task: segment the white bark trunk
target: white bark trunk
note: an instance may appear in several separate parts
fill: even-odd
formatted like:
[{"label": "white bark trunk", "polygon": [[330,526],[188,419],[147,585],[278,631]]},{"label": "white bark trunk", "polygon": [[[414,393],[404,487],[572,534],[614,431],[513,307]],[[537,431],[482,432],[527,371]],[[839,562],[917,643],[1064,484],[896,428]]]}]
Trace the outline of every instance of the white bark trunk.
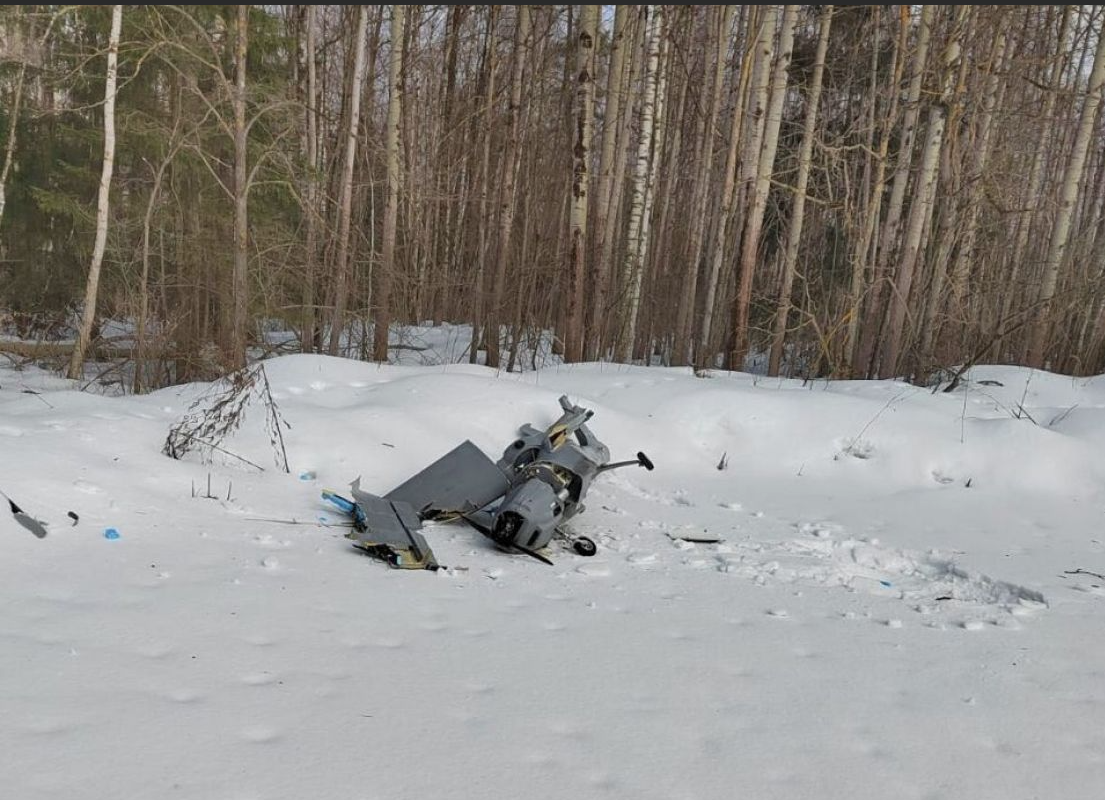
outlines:
[{"label": "white bark trunk", "polygon": [[[751,84],[749,79],[750,67],[762,48],[759,46],[746,50],[741,66],[738,86],[734,102],[721,202],[710,253],[710,262],[706,290],[703,305],[703,315],[698,337],[695,359],[696,365],[700,367],[712,366],[713,354],[710,349],[713,332],[713,322],[727,235],[732,218],[735,203],[737,171],[740,167],[740,147],[748,91]],[[750,32],[756,23],[757,7],[746,7],[750,18],[746,30]],[[759,19],[761,37],[767,22]]]},{"label": "white bark trunk", "polygon": [[714,66],[711,82],[709,107],[706,117],[701,160],[693,194],[691,228],[689,235],[688,259],[685,269],[677,323],[673,361],[677,365],[688,363],[693,357],[690,348],[693,335],[695,310],[697,301],[699,268],[702,257],[706,232],[707,204],[713,169],[715,131],[720,108],[726,58],[735,6],[730,5],[719,8],[714,53]]},{"label": "white bark trunk", "polygon": [[[328,352],[333,356],[338,356],[342,334],[344,330],[350,283],[349,245],[352,209],[352,192],[360,116],[360,109],[365,67],[365,53],[367,26],[367,8],[361,4],[358,8],[354,45],[354,60],[352,84],[350,88],[350,104],[345,145],[340,199],[338,210],[338,249],[335,267],[335,291],[334,304],[330,324]],[[393,47],[397,44],[393,38]]]},{"label": "white bark trunk", "polygon": [[[920,98],[931,33],[932,21],[936,6],[928,4],[921,7],[917,45],[914,55],[903,124],[899,141],[898,158],[879,246],[875,261],[872,296],[865,316],[867,323],[862,333],[853,369],[861,376],[867,375],[877,342],[880,326],[883,318],[890,260],[897,249],[900,224],[912,159],[915,132],[920,113]],[[902,15],[909,15],[909,7],[902,6]]]},{"label": "white bark trunk", "polygon": [[527,5],[519,5],[517,12],[511,82],[509,137],[503,161],[503,175],[501,185],[498,250],[491,294],[491,302],[487,317],[487,365],[499,370],[501,363],[501,325],[504,318],[504,298],[507,269],[512,242],[516,201],[516,184],[520,161],[520,151],[522,88],[524,70],[527,59],[531,29],[531,8]]},{"label": "white bark trunk", "polygon": [[1105,80],[1105,35],[1099,35],[1086,97],[1082,109],[1076,136],[1064,174],[1060,196],[1060,203],[1055,216],[1044,267],[1043,278],[1038,297],[1038,307],[1027,354],[1028,365],[1039,368],[1044,368],[1051,320],[1050,313],[1059,273],[1068,247],[1074,208],[1077,201],[1090,142]]},{"label": "white bark trunk", "polygon": [[569,300],[570,308],[567,330],[566,361],[583,361],[584,342],[583,323],[584,318],[587,228],[590,175],[589,165],[591,149],[594,82],[595,48],[600,5],[584,5],[582,9],[577,47],[576,108],[576,123],[572,149],[573,163],[572,200],[568,254],[568,269],[571,288]]},{"label": "white bark trunk", "polygon": [[613,238],[612,225],[607,225],[612,213],[616,217],[616,206],[612,212],[615,184],[620,184],[624,171],[624,149],[616,148],[620,138],[623,96],[626,92],[626,31],[629,21],[630,5],[620,3],[616,8],[611,44],[610,64],[606,88],[606,103],[603,116],[603,130],[600,160],[600,172],[594,223],[593,284],[589,355],[596,359],[600,352],[607,293],[611,269],[607,240]]},{"label": "white bark trunk", "polygon": [[401,152],[401,134],[403,103],[403,48],[405,36],[406,8],[400,5],[392,5],[391,46],[389,69],[389,100],[386,136],[387,168],[387,196],[384,219],[381,268],[379,274],[379,288],[376,294],[376,306],[373,346],[373,359],[379,362],[387,362],[391,313],[391,288],[396,271],[395,257],[398,211],[402,177]]},{"label": "white bark trunk", "polygon": [[792,54],[794,28],[797,20],[798,5],[787,5],[784,9],[773,73],[770,105],[767,112],[762,148],[760,152],[742,245],[738,286],[732,317],[732,344],[728,359],[730,369],[742,370],[749,345],[748,329],[752,287],[759,254],[759,240],[773,172],[781,123],[783,102],[787,91],[788,71]]},{"label": "white bark trunk", "polygon": [[778,376],[781,363],[787,322],[791,306],[791,295],[804,219],[804,211],[816,129],[817,115],[833,11],[833,5],[822,6],[819,27],[819,37],[808,101],[808,106],[798,158],[798,171],[793,208],[783,258],[783,276],[778,302],[768,372],[770,376]]},{"label": "white bark trunk", "polygon": [[944,51],[943,62],[943,88],[941,96],[930,108],[926,140],[923,148],[914,198],[910,211],[908,227],[903,241],[902,252],[889,307],[886,344],[878,373],[884,378],[894,376],[899,365],[904,327],[910,292],[920,253],[924,229],[931,218],[935,195],[936,181],[947,116],[947,109],[955,84],[955,72],[960,56],[960,43],[957,37],[966,7],[960,7],[953,25],[953,37]]},{"label": "white bark trunk", "polygon": [[622,283],[626,290],[622,313],[623,322],[618,349],[619,359],[627,362],[632,359],[640,301],[640,289],[648,245],[651,189],[650,184],[654,176],[654,165],[650,163],[650,154],[653,149],[654,130],[657,107],[661,103],[659,74],[662,31],[661,7],[650,5],[647,9],[648,18],[645,36],[646,61],[641,116],[641,125],[637,151],[629,216],[628,245]]},{"label": "white bark trunk", "polygon": [[104,153],[97,205],[97,222],[93,253],[87,282],[81,321],[77,341],[72,353],[67,376],[75,380],[82,377],[85,356],[90,343],[96,312],[98,288],[108,229],[110,188],[114,164],[115,138],[115,105],[117,85],[119,40],[121,31],[122,5],[113,5],[109,39],[104,108]]}]

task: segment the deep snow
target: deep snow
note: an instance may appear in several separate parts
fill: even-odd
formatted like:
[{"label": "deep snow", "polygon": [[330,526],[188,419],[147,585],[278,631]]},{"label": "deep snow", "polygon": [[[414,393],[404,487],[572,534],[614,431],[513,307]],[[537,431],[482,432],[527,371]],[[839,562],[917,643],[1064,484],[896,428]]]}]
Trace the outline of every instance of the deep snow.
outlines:
[{"label": "deep snow", "polygon": [[[227,447],[267,468],[170,460],[159,453],[169,427],[207,386],[174,387],[143,397],[109,398],[78,392],[46,372],[0,369],[0,488],[51,527],[42,541],[0,516],[0,792],[10,798],[671,798],[1092,798],[1105,783],[1105,581],[1088,573],[1105,573],[1105,378],[1075,379],[1014,368],[976,367],[967,388],[946,396],[896,382],[807,383],[717,372],[699,379],[686,370],[601,365],[559,366],[517,376],[470,366],[389,367],[314,356],[287,356],[266,363],[283,417],[291,475],[277,471],[256,410]],[[590,426],[619,459],[646,450],[658,468],[612,473],[599,478],[573,528],[600,543],[595,559],[554,549],[555,567],[500,552],[463,525],[430,525],[426,534],[446,571],[397,572],[351,548],[336,513],[319,498],[321,488],[345,489],[359,474],[366,489],[385,491],[467,437],[495,458],[523,421],[543,426],[559,415],[560,393],[596,411]],[[680,534],[720,535],[720,544],[687,544]]]}]

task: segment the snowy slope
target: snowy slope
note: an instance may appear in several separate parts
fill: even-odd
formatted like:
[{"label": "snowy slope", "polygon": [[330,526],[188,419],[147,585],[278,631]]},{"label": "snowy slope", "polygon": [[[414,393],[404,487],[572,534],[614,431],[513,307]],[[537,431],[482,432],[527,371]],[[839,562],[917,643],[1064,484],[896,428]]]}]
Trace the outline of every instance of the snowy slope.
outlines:
[{"label": "snowy slope", "polygon": [[[159,454],[168,428],[207,386],[176,387],[143,397],[108,398],[75,392],[44,372],[0,370],[0,488],[51,527],[42,541],[0,516],[0,789],[11,798],[696,798],[1043,798],[1095,795],[1105,783],[1105,580],[1086,573],[1105,573],[1105,379],[1073,379],[1012,368],[976,368],[968,388],[947,396],[892,382],[814,384],[721,373],[698,379],[685,370],[586,365],[513,375],[469,366],[388,367],[312,356],[288,356],[266,364],[283,415],[291,475],[278,472],[260,420],[251,417],[227,447],[267,469],[171,460]],[[318,498],[321,488],[343,489],[358,475],[366,489],[385,491],[467,437],[496,458],[521,422],[550,423],[564,394],[596,411],[591,427],[618,459],[646,450],[658,469],[609,473],[597,481],[574,528],[600,542],[595,559],[556,550],[554,567],[500,552],[464,526],[432,526],[425,531],[446,571],[396,572],[350,548],[334,512]],[[687,544],[676,537],[706,531],[721,544]]]}]

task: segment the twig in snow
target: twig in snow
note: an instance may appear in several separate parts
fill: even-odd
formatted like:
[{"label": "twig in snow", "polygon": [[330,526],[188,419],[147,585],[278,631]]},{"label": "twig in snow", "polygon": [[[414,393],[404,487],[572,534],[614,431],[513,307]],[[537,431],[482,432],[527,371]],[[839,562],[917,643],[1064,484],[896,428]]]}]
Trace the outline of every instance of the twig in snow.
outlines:
[{"label": "twig in snow", "polygon": [[1068,570],[1064,571],[1064,574],[1074,575],[1075,574],[1082,574],[1091,576],[1105,581],[1105,574],[1097,573],[1079,568],[1074,570]]}]

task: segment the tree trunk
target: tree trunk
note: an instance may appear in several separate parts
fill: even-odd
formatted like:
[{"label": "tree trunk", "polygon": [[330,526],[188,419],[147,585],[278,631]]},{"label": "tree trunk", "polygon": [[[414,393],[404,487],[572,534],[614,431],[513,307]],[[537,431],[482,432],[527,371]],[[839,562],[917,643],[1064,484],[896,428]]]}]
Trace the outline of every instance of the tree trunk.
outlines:
[{"label": "tree trunk", "polygon": [[[357,23],[354,35],[354,58],[352,80],[349,94],[350,106],[348,115],[339,205],[337,253],[335,268],[334,304],[330,325],[328,351],[331,356],[338,356],[344,328],[351,280],[349,256],[353,180],[357,151],[358,127],[360,122],[361,86],[364,79],[367,24],[367,8],[359,4],[357,12]],[[393,48],[397,44],[393,37]]]},{"label": "tree trunk", "polygon": [[656,110],[659,99],[659,74],[662,31],[662,7],[650,5],[646,7],[647,21],[644,55],[645,59],[644,80],[640,127],[629,215],[628,245],[622,280],[624,295],[621,314],[622,324],[618,347],[619,358],[627,362],[631,360],[635,341],[642,275],[647,253],[650,210],[648,204],[650,183],[654,176],[655,163],[649,163],[653,145]]},{"label": "tree trunk", "polygon": [[484,110],[485,127],[479,173],[479,200],[480,218],[478,222],[478,248],[476,258],[476,275],[474,283],[474,296],[472,330],[472,341],[469,352],[469,361],[473,364],[478,363],[478,353],[481,336],[486,337],[486,332],[480,330],[484,320],[487,301],[485,266],[490,254],[490,208],[489,201],[491,173],[490,164],[492,143],[494,131],[494,103],[497,56],[495,33],[499,7],[491,4],[488,11],[485,51]]},{"label": "tree trunk", "polygon": [[[713,332],[712,326],[727,236],[732,217],[736,192],[736,176],[741,164],[740,149],[746,102],[745,94],[750,85],[755,86],[759,84],[759,77],[749,84],[750,58],[760,58],[760,54],[769,49],[770,38],[764,40],[766,30],[773,29],[768,27],[767,20],[761,19],[756,46],[746,50],[741,66],[739,81],[735,95],[720,207],[714,233],[706,292],[703,304],[703,314],[695,360],[697,367],[713,366],[713,354],[710,350]],[[752,7],[747,29],[750,33],[756,22],[756,7]],[[775,6],[769,6],[766,14],[771,20],[775,19]],[[709,353],[710,364],[705,362]],[[760,68],[757,61],[757,77]]]},{"label": "tree trunk", "polygon": [[[1004,80],[1007,37],[1002,19],[998,24],[1002,26],[995,41],[983,96],[983,107],[975,140],[972,145],[972,154],[967,179],[965,206],[955,215],[966,217],[961,222],[963,232],[956,256],[948,275],[954,305],[959,306],[967,300],[969,294],[967,285],[971,266],[977,258],[975,251],[979,213],[987,164],[991,148],[994,110],[999,104]],[[945,292],[946,259],[935,260],[933,278],[925,303],[925,313],[921,331],[919,355],[929,363],[933,360],[933,345],[936,338],[937,318],[943,304]],[[960,308],[961,319],[968,319],[967,310]]]},{"label": "tree trunk", "polygon": [[620,184],[624,168],[624,150],[616,150],[619,137],[626,70],[625,45],[626,29],[631,7],[620,3],[616,7],[611,42],[610,64],[607,79],[600,161],[600,170],[593,230],[595,245],[592,252],[592,293],[589,355],[593,358],[599,357],[602,326],[610,277],[610,265],[605,246],[608,237],[612,238],[614,232],[607,229],[615,182]]},{"label": "tree trunk", "polygon": [[379,362],[388,362],[389,331],[392,314],[391,288],[394,278],[397,273],[395,257],[398,211],[402,177],[401,160],[401,123],[403,104],[403,46],[405,35],[406,8],[401,5],[392,5],[391,47],[389,71],[389,100],[386,136],[387,170],[387,198],[384,219],[381,266],[379,274],[373,344],[373,359]]},{"label": "tree trunk", "polygon": [[303,327],[301,335],[301,351],[314,352],[318,341],[316,299],[318,236],[317,232],[319,215],[318,200],[318,149],[319,138],[318,129],[319,103],[316,61],[316,5],[306,5],[306,50],[305,55],[307,78],[307,86],[305,107],[306,123],[306,140],[305,144],[306,172],[305,198],[306,210],[305,278],[303,296]]},{"label": "tree trunk", "polygon": [[576,57],[577,62],[575,125],[572,150],[573,162],[572,200],[568,256],[568,270],[570,279],[569,314],[566,336],[566,361],[582,361],[584,357],[584,324],[587,227],[590,174],[589,163],[591,155],[592,121],[594,97],[594,79],[595,47],[600,9],[599,5],[584,5],[581,12]]},{"label": "tree trunk", "polygon": [[77,341],[72,353],[67,376],[75,380],[82,378],[84,361],[90,341],[96,314],[97,298],[102,262],[106,246],[109,212],[109,196],[114,164],[115,142],[115,108],[118,67],[118,55],[122,16],[122,5],[113,5],[108,49],[104,109],[104,148],[102,169],[97,202],[97,222],[93,253],[87,282],[81,321]]},{"label": "tree trunk", "polygon": [[518,17],[516,23],[511,81],[511,93],[509,113],[509,132],[506,150],[502,161],[503,167],[500,202],[498,251],[487,319],[487,365],[497,369],[501,367],[500,341],[507,268],[510,258],[516,201],[516,182],[519,165],[520,133],[523,75],[529,44],[531,24],[531,8],[527,5],[518,5],[517,10]]},{"label": "tree trunk", "polygon": [[[886,180],[886,171],[890,140],[898,114],[900,88],[905,62],[905,50],[910,23],[907,6],[900,15],[899,34],[892,55],[890,105],[884,123],[876,159],[874,184],[870,196],[870,202],[865,211],[862,233],[853,253],[850,299],[847,314],[847,323],[844,356],[848,377],[859,377],[860,321],[864,295],[867,289],[867,271],[872,244],[879,217]],[[873,95],[877,84],[877,51],[873,56],[872,82],[871,91]],[[865,362],[861,371],[865,374],[867,367]]]},{"label": "tree trunk", "polygon": [[615,304],[610,298],[612,280],[617,274],[615,267],[625,184],[626,155],[629,151],[632,134],[633,111],[644,58],[638,56],[644,46],[647,23],[647,6],[641,5],[628,22],[628,61],[623,68],[623,90],[614,156],[605,221],[601,231],[601,246],[598,259],[602,271],[599,276],[601,283],[596,289],[594,313],[593,354],[595,358],[605,357],[612,333],[618,328],[610,323]]},{"label": "tree trunk", "polygon": [[[680,296],[673,351],[673,364],[680,365],[689,363],[694,356],[690,351],[693,335],[698,289],[698,281],[708,218],[707,200],[713,175],[714,139],[720,107],[729,37],[735,6],[727,5],[717,9],[717,27],[715,33],[714,61],[709,106],[706,116],[699,171],[695,179],[690,225],[688,253]],[[710,58],[706,59],[706,68],[710,69]]]},{"label": "tree trunk", "polygon": [[17,137],[18,121],[22,102],[28,56],[25,53],[20,62],[18,74],[16,78],[11,108],[9,112],[8,131],[3,165],[0,171],[0,224],[2,224],[3,216],[6,205],[6,187],[12,166],[15,146]]},{"label": "tree trunk", "polygon": [[248,131],[246,124],[246,100],[249,5],[237,5],[235,49],[234,136],[234,258],[232,276],[232,308],[230,345],[226,366],[232,370],[242,368],[246,362],[247,332],[249,324],[248,243],[248,185],[247,181]]},{"label": "tree trunk", "polygon": [[773,340],[769,359],[768,376],[777,376],[781,365],[787,322],[791,305],[791,294],[804,218],[804,210],[816,128],[817,115],[833,11],[833,5],[822,6],[819,25],[819,36],[808,101],[808,106],[798,158],[798,171],[794,202],[783,259],[783,274],[776,315]]},{"label": "tree trunk", "polygon": [[1098,108],[1101,102],[1102,88],[1105,83],[1105,35],[1099,35],[1085,101],[1082,108],[1077,132],[1065,170],[1060,193],[1060,203],[1053,223],[1038,300],[1038,306],[1027,353],[1028,366],[1043,368],[1046,360],[1048,340],[1051,323],[1051,307],[1060,271],[1069,243],[1071,224]]},{"label": "tree trunk", "polygon": [[732,343],[728,359],[729,369],[742,370],[749,347],[749,314],[753,281],[759,257],[759,240],[773,172],[781,123],[783,102],[786,94],[789,67],[792,54],[793,36],[797,18],[798,5],[787,5],[784,10],[773,74],[770,105],[766,115],[764,134],[742,245],[738,288],[733,310],[731,338]]},{"label": "tree trunk", "polygon": [[[860,338],[853,369],[856,377],[868,375],[883,319],[890,261],[899,237],[899,229],[911,164],[915,132],[920,113],[920,98],[935,6],[930,4],[921,7],[917,44],[913,60],[904,119],[899,140],[898,159],[875,263],[871,299],[865,315],[866,322]],[[908,19],[909,6],[901,5],[901,14]]]},{"label": "tree trunk", "polygon": [[949,42],[943,54],[942,94],[930,108],[926,139],[922,153],[914,199],[910,209],[909,222],[904,240],[887,319],[887,337],[879,372],[881,378],[896,376],[901,354],[903,330],[914,275],[918,262],[922,241],[922,234],[932,215],[940,153],[943,142],[948,107],[955,84],[955,70],[958,66],[960,55],[960,37],[967,9],[961,5],[958,10]]}]

